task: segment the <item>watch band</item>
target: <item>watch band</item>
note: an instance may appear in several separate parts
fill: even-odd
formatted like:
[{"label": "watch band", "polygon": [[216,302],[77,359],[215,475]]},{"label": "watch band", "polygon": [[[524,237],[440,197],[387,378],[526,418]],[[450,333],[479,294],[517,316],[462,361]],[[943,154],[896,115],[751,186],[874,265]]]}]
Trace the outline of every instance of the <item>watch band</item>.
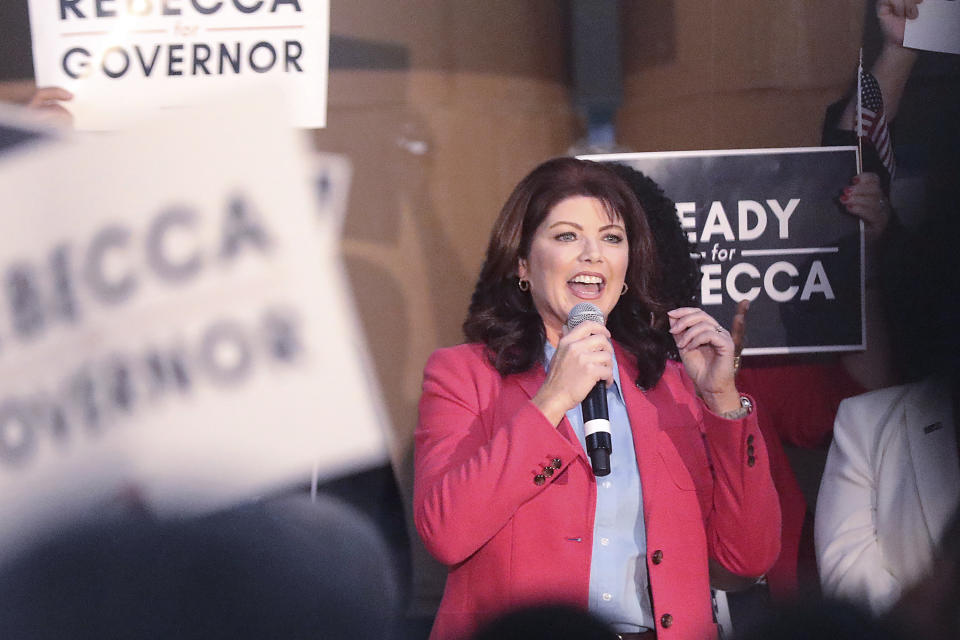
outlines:
[{"label": "watch band", "polygon": [[740,401],[741,407],[738,409],[721,413],[721,417],[731,420],[738,420],[744,418],[752,412],[753,408],[753,403],[747,396],[740,396]]}]

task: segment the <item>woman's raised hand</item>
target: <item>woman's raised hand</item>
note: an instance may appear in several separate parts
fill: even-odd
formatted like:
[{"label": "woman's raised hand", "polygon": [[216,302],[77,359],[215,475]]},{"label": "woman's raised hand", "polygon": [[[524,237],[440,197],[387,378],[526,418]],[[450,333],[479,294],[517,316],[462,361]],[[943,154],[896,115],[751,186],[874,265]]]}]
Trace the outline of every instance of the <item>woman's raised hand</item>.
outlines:
[{"label": "woman's raised hand", "polygon": [[565,330],[559,341],[545,381],[532,401],[553,425],[558,425],[567,411],[582,401],[599,380],[604,380],[608,385],[613,383],[613,349],[610,339],[610,333],[605,326],[594,322],[584,322],[571,331]]},{"label": "woman's raised hand", "polygon": [[737,410],[740,406],[739,394],[734,383],[734,361],[735,345],[730,333],[701,308],[677,308],[668,312],[670,331],[674,338],[682,361],[688,374],[696,385],[697,391],[709,408],[717,414]]}]

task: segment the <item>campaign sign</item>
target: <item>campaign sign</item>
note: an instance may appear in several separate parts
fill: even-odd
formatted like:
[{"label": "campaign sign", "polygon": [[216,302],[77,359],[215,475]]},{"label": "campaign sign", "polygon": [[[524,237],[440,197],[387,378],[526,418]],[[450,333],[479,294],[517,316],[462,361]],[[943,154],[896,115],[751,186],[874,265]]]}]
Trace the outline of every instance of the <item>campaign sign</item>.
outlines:
[{"label": "campaign sign", "polygon": [[860,221],[843,210],[837,199],[856,172],[856,147],[615,154],[584,157],[592,160],[626,163],[653,179],[676,204],[678,217],[691,242],[695,243],[702,276],[700,294],[702,307],[729,328],[738,302],[744,299],[750,300],[745,354],[767,354],[856,350],[865,348],[863,284],[863,242]]},{"label": "campaign sign", "polygon": [[[341,157],[310,158],[307,140],[269,117],[277,105],[266,96],[244,95],[230,101],[243,107],[224,109],[222,105],[172,114],[148,128],[39,147],[0,164],[5,215],[0,221],[0,509],[0,540],[26,525],[84,505],[105,504],[116,493],[132,494],[156,512],[208,509],[262,494],[289,483],[305,484],[313,472],[326,478],[386,461],[386,415],[349,291],[332,222],[318,225],[317,170],[333,181],[346,176]],[[321,220],[339,216],[338,203],[331,201],[318,211]]]},{"label": "campaign sign", "polygon": [[329,34],[329,0],[29,0],[35,74],[38,86],[58,86],[70,90],[76,97],[65,106],[74,114],[77,129],[110,130],[141,119],[157,111],[192,104],[207,95],[250,83],[263,90],[284,92],[289,106],[276,115],[301,128],[325,127]]},{"label": "campaign sign", "polygon": [[917,6],[918,18],[906,21],[904,33],[904,46],[912,48],[955,54],[960,54],[960,0],[926,0]]}]

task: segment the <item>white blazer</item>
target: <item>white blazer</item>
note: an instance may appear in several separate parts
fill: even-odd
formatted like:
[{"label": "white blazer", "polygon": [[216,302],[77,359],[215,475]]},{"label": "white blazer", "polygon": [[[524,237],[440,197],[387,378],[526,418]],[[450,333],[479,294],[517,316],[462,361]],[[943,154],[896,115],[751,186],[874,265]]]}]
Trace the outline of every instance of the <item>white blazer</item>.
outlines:
[{"label": "white blazer", "polygon": [[928,379],[918,383],[879,390],[845,400],[840,404],[817,503],[815,523],[816,552],[824,595],[855,601],[880,614],[893,605],[902,593],[928,571],[945,528],[960,499],[960,467],[949,383],[938,379]]}]

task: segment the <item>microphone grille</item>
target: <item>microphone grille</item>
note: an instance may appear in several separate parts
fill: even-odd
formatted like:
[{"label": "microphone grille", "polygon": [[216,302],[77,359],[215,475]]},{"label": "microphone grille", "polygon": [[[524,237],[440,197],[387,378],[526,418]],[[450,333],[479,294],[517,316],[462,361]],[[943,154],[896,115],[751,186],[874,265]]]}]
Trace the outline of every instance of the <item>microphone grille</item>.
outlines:
[{"label": "microphone grille", "polygon": [[604,315],[600,308],[593,304],[588,302],[581,302],[574,306],[569,313],[567,323],[568,328],[572,329],[587,321],[593,321],[601,324],[605,324],[605,320]]}]

